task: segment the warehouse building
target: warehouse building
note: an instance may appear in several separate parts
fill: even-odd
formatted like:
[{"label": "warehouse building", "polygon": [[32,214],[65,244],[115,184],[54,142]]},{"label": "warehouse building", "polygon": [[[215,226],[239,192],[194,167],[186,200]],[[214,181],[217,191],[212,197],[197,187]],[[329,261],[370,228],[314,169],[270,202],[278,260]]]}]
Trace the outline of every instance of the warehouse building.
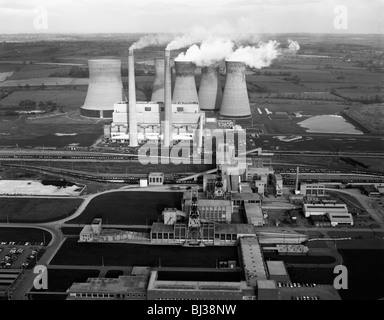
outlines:
[{"label": "warehouse building", "polygon": [[180,281],[158,280],[158,271],[152,271],[149,281],[147,293],[147,299],[150,300],[255,300],[256,298],[254,288],[248,286],[245,281],[235,282],[211,282],[189,281]]},{"label": "warehouse building", "polygon": [[84,283],[73,283],[71,287],[67,291],[68,295],[67,300],[147,300],[147,290],[150,268],[148,267],[134,267],[132,270],[131,275],[127,276],[121,276],[118,278],[90,278]]},{"label": "warehouse building", "polygon": [[303,209],[306,218],[314,216],[326,216],[330,222],[332,226],[344,226],[348,225],[352,226],[354,224],[353,217],[349,212],[348,214],[348,209],[346,204],[326,202],[320,202],[318,203],[310,203],[304,204]]},{"label": "warehouse building", "polygon": [[262,209],[260,205],[261,204],[251,203],[245,203],[244,206],[244,210],[246,215],[247,223],[252,225],[255,226],[262,226],[264,225],[264,221]]}]

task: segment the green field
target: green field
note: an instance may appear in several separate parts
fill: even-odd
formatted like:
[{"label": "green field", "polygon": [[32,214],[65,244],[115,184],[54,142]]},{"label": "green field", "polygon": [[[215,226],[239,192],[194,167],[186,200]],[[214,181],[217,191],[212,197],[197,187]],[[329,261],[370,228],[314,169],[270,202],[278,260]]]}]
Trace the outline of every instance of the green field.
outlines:
[{"label": "green field", "polygon": [[222,246],[192,247],[188,248],[181,246],[143,245],[129,244],[93,243],[79,243],[77,238],[68,238],[61,247],[51,262],[51,265],[67,265],[69,264],[79,266],[101,266],[102,262],[107,266],[143,266],[158,267],[160,263],[164,267],[210,268],[216,268],[218,261],[226,261],[233,260],[239,263],[237,247],[233,246],[228,247]]},{"label": "green field", "polygon": [[157,220],[158,217],[166,207],[173,208],[181,208],[181,203],[182,193],[178,192],[116,192],[102,195],[93,199],[88,205],[82,214],[78,217],[68,222],[71,224],[80,224],[91,223],[94,218],[103,218],[103,223],[129,225],[145,225]]},{"label": "green field", "polygon": [[40,229],[34,228],[16,228],[0,227],[0,241],[11,242],[43,242],[45,238],[45,244],[48,244],[51,240],[51,234],[48,232]]},{"label": "green field", "polygon": [[22,91],[16,91],[11,94],[5,98],[1,100],[0,104],[0,108],[18,107],[20,102],[24,100],[31,100],[37,102],[44,102],[51,101],[56,103],[60,106],[65,107],[64,110],[76,108],[80,108],[84,103],[86,95],[86,90],[34,90],[30,90]]},{"label": "green field", "polygon": [[21,223],[39,223],[53,221],[61,219],[71,215],[76,211],[76,208],[84,201],[81,199],[63,199],[41,198],[0,198],[0,222]]}]

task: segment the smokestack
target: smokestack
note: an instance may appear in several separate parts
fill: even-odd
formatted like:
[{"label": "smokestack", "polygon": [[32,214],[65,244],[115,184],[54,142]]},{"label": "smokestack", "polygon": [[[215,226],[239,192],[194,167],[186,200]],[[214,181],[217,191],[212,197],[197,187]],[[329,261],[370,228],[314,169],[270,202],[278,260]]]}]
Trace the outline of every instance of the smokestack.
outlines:
[{"label": "smokestack", "polygon": [[220,111],[220,116],[228,118],[247,118],[251,116],[251,112],[246,83],[245,68],[245,64],[241,62],[226,61],[226,82],[224,92],[223,99]]},{"label": "smokestack", "polygon": [[122,101],[123,97],[123,88],[121,76],[121,60],[115,59],[96,59],[88,61],[90,82],[88,88],[87,95],[83,106],[81,107],[80,112],[81,116],[89,118],[112,118],[114,104],[119,101]]},{"label": "smokestack", "polygon": [[129,51],[128,63],[129,73],[129,143],[130,147],[134,147],[138,146],[137,128],[136,109],[136,95],[135,80],[134,57],[134,53],[132,48]]},{"label": "smokestack", "polygon": [[164,59],[155,59],[155,70],[156,74],[155,78],[154,83],[151,100],[153,102],[164,102],[164,86],[165,76],[164,78],[165,63]]},{"label": "smokestack", "polygon": [[173,145],[172,126],[172,87],[171,66],[170,51],[165,50],[164,77],[164,84],[165,82],[164,97],[165,120],[163,124],[163,147],[169,147]]},{"label": "smokestack", "polygon": [[223,95],[221,86],[218,75],[218,71],[217,67],[210,66],[210,67],[202,67],[202,73],[199,91],[199,101],[200,109],[204,111],[219,111],[222,101],[222,95]]},{"label": "smokestack", "polygon": [[176,75],[176,79],[175,84],[172,101],[175,103],[199,103],[198,96],[196,87],[195,76],[195,65],[193,62],[185,61],[175,61]]},{"label": "smokestack", "polygon": [[299,167],[297,167],[296,174],[296,180],[295,189],[295,193],[297,194],[299,190],[298,191],[299,177]]}]

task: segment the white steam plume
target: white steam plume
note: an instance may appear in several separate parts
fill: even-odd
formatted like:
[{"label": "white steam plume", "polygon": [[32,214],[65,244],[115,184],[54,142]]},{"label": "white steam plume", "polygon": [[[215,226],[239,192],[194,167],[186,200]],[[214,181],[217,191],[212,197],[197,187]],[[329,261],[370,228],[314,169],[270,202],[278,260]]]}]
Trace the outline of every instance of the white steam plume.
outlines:
[{"label": "white steam plume", "polygon": [[255,29],[252,20],[241,19],[234,25],[226,21],[220,23],[213,26],[208,29],[201,27],[196,27],[184,34],[178,36],[171,41],[166,48],[166,50],[177,50],[188,47],[194,44],[199,44],[205,41],[212,41],[216,39],[224,39],[232,41],[235,43],[240,44],[246,43],[251,44],[257,43],[259,40],[259,35],[250,31]]},{"label": "white steam plume", "polygon": [[150,46],[163,46],[167,44],[173,39],[174,39],[174,35],[168,34],[156,34],[154,35],[147,35],[141,38],[130,47],[130,49],[139,50],[139,49],[143,49]]},{"label": "white steam plume", "polygon": [[228,57],[233,53],[234,44],[231,40],[225,39],[214,39],[202,42],[200,46],[196,45],[192,45],[185,53],[182,53],[174,60],[179,61],[190,61],[194,62],[198,66],[204,67],[212,65],[222,60],[224,60]]},{"label": "white steam plume", "polygon": [[245,63],[248,67],[259,69],[270,66],[275,59],[281,54],[281,50],[279,48],[279,42],[270,40],[268,43],[259,43],[258,47],[249,46],[245,47],[241,47],[234,51],[226,60],[233,61],[237,61]]},{"label": "white steam plume", "polygon": [[300,46],[298,42],[296,41],[294,41],[290,39],[288,39],[288,51],[295,54],[300,50]]}]

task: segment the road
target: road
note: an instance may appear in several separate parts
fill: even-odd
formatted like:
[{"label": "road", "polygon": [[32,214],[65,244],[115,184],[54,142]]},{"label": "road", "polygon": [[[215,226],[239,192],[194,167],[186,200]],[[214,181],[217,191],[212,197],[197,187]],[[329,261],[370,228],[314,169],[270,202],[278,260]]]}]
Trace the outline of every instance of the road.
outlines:
[{"label": "road", "polygon": [[370,198],[366,196],[356,192],[356,190],[338,189],[330,189],[326,188],[325,190],[337,193],[347,194],[354,197],[371,216],[373,218],[374,218],[377,223],[383,228],[384,224],[384,218],[382,214],[377,210],[373,209],[371,204],[370,203],[371,199]]}]

